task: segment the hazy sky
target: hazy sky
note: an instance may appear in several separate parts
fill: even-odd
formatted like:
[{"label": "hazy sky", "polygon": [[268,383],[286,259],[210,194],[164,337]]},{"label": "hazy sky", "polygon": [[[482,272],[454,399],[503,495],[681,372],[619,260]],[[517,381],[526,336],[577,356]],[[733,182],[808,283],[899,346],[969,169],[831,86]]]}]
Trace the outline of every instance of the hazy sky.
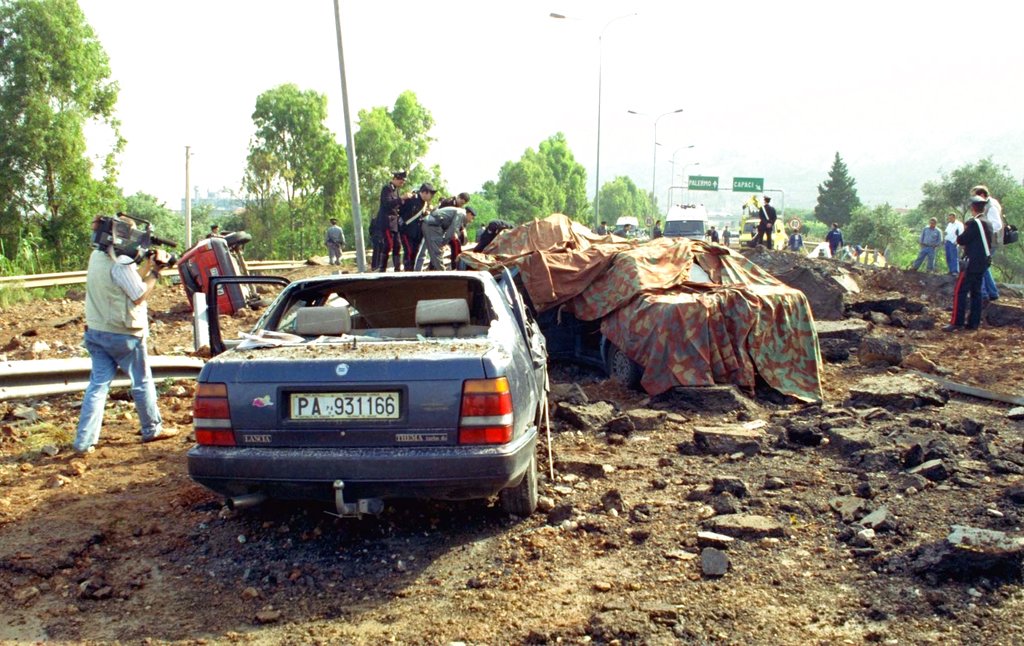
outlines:
[{"label": "hazy sky", "polygon": [[[684,173],[718,176],[723,187],[735,176],[765,178],[766,188],[783,190],[785,204],[812,207],[837,151],[842,155],[866,204],[917,205],[922,183],[987,156],[1024,176],[1024,89],[1019,82],[1024,56],[1018,32],[1024,12],[1015,2],[739,2],[728,0],[693,2],[548,0],[340,1],[350,108],[354,121],[359,110],[392,105],[400,92],[411,89],[436,120],[429,163],[439,163],[452,191],[473,191],[496,177],[501,166],[557,132],[564,132],[593,189],[596,152],[599,52],[603,61],[601,183],[626,174],[645,191],[651,188],[655,116],[680,108],[685,112],[664,117],[658,122],[657,194],[663,209],[675,161],[676,184]],[[286,82],[328,95],[329,126],[344,143],[344,127],[332,0],[78,0],[107,52],[120,90],[117,110],[128,145],[122,158],[121,183],[126,193],[149,192],[176,209],[183,197],[185,145],[192,146],[191,184],[202,192],[239,187],[252,127],[251,116],[258,94]],[[745,195],[694,193],[711,208],[737,209]],[[553,20],[551,11],[571,19]]]}]

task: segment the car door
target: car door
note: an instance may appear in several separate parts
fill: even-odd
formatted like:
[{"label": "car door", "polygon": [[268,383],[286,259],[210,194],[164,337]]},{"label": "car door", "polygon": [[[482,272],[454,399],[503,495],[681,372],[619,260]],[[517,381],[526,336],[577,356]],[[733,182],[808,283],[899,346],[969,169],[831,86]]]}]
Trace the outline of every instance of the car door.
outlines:
[{"label": "car door", "polygon": [[544,336],[536,322],[529,314],[512,272],[506,268],[498,279],[498,286],[513,316],[522,339],[522,345],[526,350],[523,356],[524,367],[528,375],[530,389],[533,395],[532,399],[538,403],[543,400],[549,386],[547,372],[547,354]]},{"label": "car door", "polygon": [[[225,351],[230,345],[225,341],[224,328],[225,323],[222,319],[218,306],[219,299],[213,296],[219,293],[229,285],[249,286],[251,293],[257,294],[256,285],[276,285],[283,288],[290,283],[286,278],[275,276],[212,276],[209,282],[206,299],[208,309],[206,313],[207,319],[207,327],[211,356],[215,356]],[[203,315],[197,310],[195,314],[197,319]]]},{"label": "car door", "polygon": [[519,271],[505,268],[498,282],[507,299],[518,327],[530,351],[531,358],[535,368],[542,366],[546,369],[547,355],[545,340],[539,326],[530,314],[526,307],[515,277]]}]

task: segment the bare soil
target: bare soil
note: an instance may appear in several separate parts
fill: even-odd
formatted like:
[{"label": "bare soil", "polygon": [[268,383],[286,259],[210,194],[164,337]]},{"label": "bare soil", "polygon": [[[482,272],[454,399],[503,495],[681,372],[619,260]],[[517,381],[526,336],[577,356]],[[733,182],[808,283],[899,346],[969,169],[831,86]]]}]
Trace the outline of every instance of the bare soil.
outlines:
[{"label": "bare soil", "polygon": [[[178,439],[142,445],[128,393],[113,391],[98,450],[83,458],[69,454],[81,395],[0,403],[0,640],[104,643],[487,644],[621,643],[642,644],[1024,643],[1024,590],[1013,558],[994,568],[921,566],[956,524],[1020,534],[1021,510],[1012,492],[1022,479],[1022,423],[1008,419],[1009,404],[952,394],[947,405],[865,413],[845,406],[850,387],[863,379],[903,370],[861,366],[854,357],[824,367],[825,405],[807,407],[759,400],[753,411],[692,412],[620,387],[580,367],[552,366],[554,382],[579,384],[591,402],[608,401],[620,412],[650,409],[665,414],[659,427],[620,436],[554,419],[551,435],[554,477],[546,443],[540,447],[542,510],[526,519],[511,518],[491,502],[391,504],[380,518],[337,519],[320,505],[274,504],[234,513],[186,476],[193,384],[162,385],[161,410],[168,423],[184,431]],[[948,371],[947,378],[1005,393],[1020,394],[1023,376],[1015,328],[988,328],[969,334],[879,326],[874,332],[888,334]],[[0,315],[0,354],[11,360],[80,356],[83,315],[80,297],[7,308]],[[728,511],[763,516],[783,529],[779,536],[737,538],[725,551],[729,569],[720,576],[705,573],[697,533]],[[152,301],[152,354],[185,354],[191,347],[191,325],[180,287],[160,286]],[[759,421],[769,430],[759,453],[715,455],[693,449],[694,428]],[[791,440],[785,429],[802,424],[826,431],[840,424],[863,430],[876,460],[827,443],[809,447]],[[834,507],[853,498],[874,509],[886,505],[891,520],[865,543],[859,543]],[[918,275],[891,271],[859,277],[865,289],[896,289],[923,302],[941,320],[943,302],[930,302]],[[916,443],[941,456],[951,472],[943,480],[909,479],[902,462]],[[703,487],[727,476],[741,479],[746,491],[708,496]],[[39,420],[19,418],[27,406]]]}]

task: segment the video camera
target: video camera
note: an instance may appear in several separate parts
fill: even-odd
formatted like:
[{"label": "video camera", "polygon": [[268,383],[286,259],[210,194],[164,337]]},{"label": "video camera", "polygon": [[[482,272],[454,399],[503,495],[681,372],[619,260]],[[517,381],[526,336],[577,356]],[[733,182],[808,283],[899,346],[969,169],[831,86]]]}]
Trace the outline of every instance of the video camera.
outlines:
[{"label": "video camera", "polygon": [[[131,216],[120,214],[116,217],[104,216],[97,218],[91,240],[93,248],[106,252],[113,247],[115,254],[130,257],[137,263],[154,254],[155,250],[150,247],[154,245],[177,247],[175,242],[159,238],[153,234],[151,222]],[[176,255],[171,254],[167,263],[161,263],[161,267],[173,267],[178,260]]]}]

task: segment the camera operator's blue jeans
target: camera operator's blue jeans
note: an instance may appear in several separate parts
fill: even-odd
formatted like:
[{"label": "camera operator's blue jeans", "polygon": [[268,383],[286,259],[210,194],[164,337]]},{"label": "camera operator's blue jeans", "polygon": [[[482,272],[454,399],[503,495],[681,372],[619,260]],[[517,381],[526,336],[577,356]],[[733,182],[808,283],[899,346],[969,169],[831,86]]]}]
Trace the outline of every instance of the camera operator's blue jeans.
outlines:
[{"label": "camera operator's blue jeans", "polygon": [[99,331],[88,329],[83,340],[92,360],[90,382],[85,393],[73,448],[82,453],[97,443],[102,425],[104,409],[108,391],[119,367],[127,373],[131,381],[133,398],[141,426],[143,439],[152,438],[162,430],[162,420],[156,402],[156,389],[148,363],[145,339],[129,335]]}]

